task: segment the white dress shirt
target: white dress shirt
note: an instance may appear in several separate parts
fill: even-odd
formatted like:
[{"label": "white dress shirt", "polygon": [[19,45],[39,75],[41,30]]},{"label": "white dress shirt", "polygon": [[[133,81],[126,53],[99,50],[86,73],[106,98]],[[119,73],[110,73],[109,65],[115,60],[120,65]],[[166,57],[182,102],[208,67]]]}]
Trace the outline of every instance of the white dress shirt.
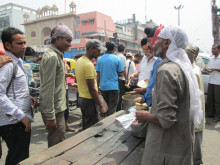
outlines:
[{"label": "white dress shirt", "polygon": [[5,65],[1,68],[0,69],[0,121],[0,126],[18,123],[20,120],[26,116],[32,121],[34,121],[33,120],[30,114],[30,99],[29,90],[28,86],[27,79],[23,65],[23,63],[21,59],[19,59],[9,52],[6,52],[6,54],[12,57],[14,61],[13,61],[18,67],[17,74],[16,72],[16,77],[13,81],[14,85],[14,90],[16,97],[16,99],[14,99],[13,91],[12,90],[12,86],[10,86],[8,93],[8,95],[6,95],[6,90],[11,80],[11,79],[13,72],[13,66],[12,62],[10,62]]},{"label": "white dress shirt", "polygon": [[[209,79],[209,83],[211,84],[220,85],[220,72],[218,71],[214,71],[210,73]],[[211,69],[220,69],[220,55],[218,55],[216,59],[215,56],[212,57],[208,64],[208,68]]]},{"label": "white dress shirt", "polygon": [[[136,72],[136,68],[134,62],[128,59],[128,60],[126,60],[126,73],[128,78],[132,74]],[[130,67],[129,67],[129,63],[130,63]],[[129,68],[129,71],[128,71],[128,68]],[[131,62],[131,63],[130,62]]]},{"label": "white dress shirt", "polygon": [[148,58],[145,56],[144,56],[141,61],[140,66],[138,71],[139,73],[139,78],[138,82],[139,81],[145,80],[150,78],[151,72],[152,69],[154,64],[157,59],[157,57],[153,57],[148,63]]}]

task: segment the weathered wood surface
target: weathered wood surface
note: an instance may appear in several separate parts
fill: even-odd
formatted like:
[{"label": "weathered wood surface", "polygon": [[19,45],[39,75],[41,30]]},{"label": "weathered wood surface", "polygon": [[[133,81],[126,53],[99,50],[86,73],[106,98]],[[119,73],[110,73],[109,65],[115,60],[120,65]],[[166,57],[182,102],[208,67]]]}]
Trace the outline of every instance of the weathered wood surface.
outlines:
[{"label": "weathered wood surface", "polygon": [[[72,164],[76,165],[109,164],[140,164],[141,157],[143,152],[143,140],[132,137],[132,132],[128,130],[124,130],[121,126],[119,126],[115,120],[115,118],[124,114],[124,111],[120,111],[104,119],[92,127],[52,147],[44,151],[39,154],[29,158],[21,162],[20,165],[33,165],[37,164],[46,165],[68,165]],[[137,160],[131,160],[135,158]]]}]

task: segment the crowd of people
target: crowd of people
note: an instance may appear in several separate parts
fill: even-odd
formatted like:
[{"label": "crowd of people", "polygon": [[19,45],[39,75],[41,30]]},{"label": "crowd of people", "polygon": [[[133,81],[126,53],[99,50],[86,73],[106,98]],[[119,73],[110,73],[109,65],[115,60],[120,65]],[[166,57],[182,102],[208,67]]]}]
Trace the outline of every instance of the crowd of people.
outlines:
[{"label": "crowd of people", "polygon": [[[78,105],[82,113],[82,131],[99,122],[99,115],[104,117],[109,116],[118,111],[123,109],[122,101],[122,97],[125,93],[142,95],[133,100],[133,103],[145,103],[150,107],[150,111],[142,110],[136,112],[136,120],[133,124],[148,122],[145,146],[141,164],[144,165],[161,165],[165,164],[170,165],[198,165],[203,163],[202,158],[202,139],[205,121],[205,115],[208,117],[213,117],[213,122],[220,122],[220,45],[213,45],[212,50],[213,55],[207,67],[203,63],[198,55],[199,51],[198,47],[189,46],[187,34],[178,27],[169,26],[165,27],[161,25],[151,28],[146,28],[144,31],[146,35],[142,40],[140,44],[144,55],[138,53],[134,55],[130,52],[125,53],[127,48],[122,43],[117,46],[112,42],[106,42],[104,46],[98,39],[91,39],[86,44],[86,54],[77,59],[75,70],[75,75],[68,74],[68,67],[64,60],[64,52],[68,50],[71,45],[73,35],[70,29],[61,22],[51,32],[51,46],[44,54],[40,63],[40,103],[39,107],[45,127],[48,132],[48,147],[53,146],[65,140],[65,131],[75,131],[68,126],[68,96],[66,88],[66,76],[75,76],[78,88]],[[5,165],[14,165],[29,157],[29,149],[31,134],[31,123],[34,119],[31,115],[31,106],[37,106],[36,98],[30,96],[28,86],[25,70],[21,58],[25,54],[26,42],[24,33],[18,29],[11,27],[7,27],[2,33],[1,37],[6,54],[0,57],[0,135],[7,145],[8,149]],[[207,109],[205,109],[204,90],[201,71],[206,71],[210,73],[208,88]],[[139,87],[137,82],[148,81],[148,87]]]}]

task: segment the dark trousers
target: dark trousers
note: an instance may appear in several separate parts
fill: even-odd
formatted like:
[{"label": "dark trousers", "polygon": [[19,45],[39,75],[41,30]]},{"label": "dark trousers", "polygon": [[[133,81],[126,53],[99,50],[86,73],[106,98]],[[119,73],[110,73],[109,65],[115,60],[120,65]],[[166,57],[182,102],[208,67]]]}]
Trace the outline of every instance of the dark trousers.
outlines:
[{"label": "dark trousers", "polygon": [[79,107],[81,108],[82,116],[82,129],[84,130],[90,127],[95,124],[99,121],[98,116],[98,112],[96,108],[96,105],[93,99],[88,99],[80,97],[78,99]]},{"label": "dark trousers", "polygon": [[114,113],[115,113],[118,103],[119,99],[119,90],[110,90],[106,91],[101,91],[101,93],[108,106],[107,115],[108,116],[113,114]]},{"label": "dark trousers", "polygon": [[[57,128],[53,129],[47,129],[48,133],[48,138],[47,136],[48,142],[48,148],[53,146],[65,140],[65,124],[64,115],[64,111],[62,112],[55,113],[56,123],[57,124]],[[46,125],[46,117],[44,113],[41,113],[44,124]]]},{"label": "dark trousers", "polygon": [[64,113],[65,122],[66,121],[67,121],[69,117],[69,93],[67,88],[66,90],[66,102],[67,108]]},{"label": "dark trousers", "polygon": [[212,116],[216,118],[219,118],[220,120],[220,85],[208,84],[208,89],[207,102],[207,106],[206,115],[208,116]]},{"label": "dark trousers", "polygon": [[5,165],[16,165],[23,160],[29,157],[29,149],[31,132],[25,132],[25,127],[20,121],[20,123],[3,126],[0,126],[0,136],[2,136],[2,139],[5,140],[6,144],[8,148],[8,153],[6,158]]},{"label": "dark trousers", "polygon": [[125,89],[126,91],[125,87],[126,89],[125,84],[125,80],[120,80],[119,78],[119,91],[120,89],[119,95],[119,99],[116,111],[119,111],[123,109],[122,104],[122,97],[125,93],[126,92]]}]

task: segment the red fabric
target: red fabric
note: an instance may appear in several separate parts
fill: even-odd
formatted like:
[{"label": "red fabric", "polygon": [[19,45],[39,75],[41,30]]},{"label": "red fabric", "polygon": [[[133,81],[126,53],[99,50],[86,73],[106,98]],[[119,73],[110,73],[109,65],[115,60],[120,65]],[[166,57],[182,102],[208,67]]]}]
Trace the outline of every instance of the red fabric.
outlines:
[{"label": "red fabric", "polygon": [[67,80],[67,84],[74,84],[75,80],[75,77],[67,77],[66,82]]},{"label": "red fabric", "polygon": [[157,37],[160,32],[164,27],[163,25],[160,25],[156,30],[154,34],[151,46],[151,55],[153,52],[153,46],[155,42],[157,39]]},{"label": "red fabric", "polygon": [[0,55],[5,55],[5,51],[2,43],[0,43]]}]

